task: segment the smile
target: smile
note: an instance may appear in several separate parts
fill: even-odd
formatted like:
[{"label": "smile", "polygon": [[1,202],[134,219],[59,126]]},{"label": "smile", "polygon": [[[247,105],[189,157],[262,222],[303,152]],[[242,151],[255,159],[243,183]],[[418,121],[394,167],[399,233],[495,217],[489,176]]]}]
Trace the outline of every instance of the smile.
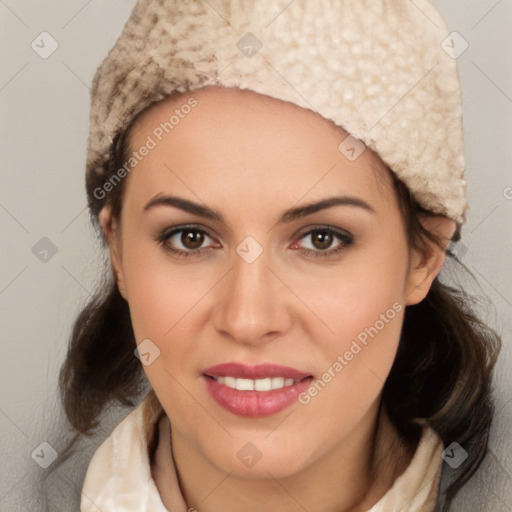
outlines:
[{"label": "smile", "polygon": [[275,414],[293,405],[297,400],[298,395],[309,387],[313,379],[313,375],[286,366],[271,364],[248,365],[237,363],[224,363],[204,370],[202,377],[209,394],[215,404],[235,415],[251,418],[265,417]]},{"label": "smile", "polygon": [[291,386],[295,383],[300,382],[300,380],[295,380],[291,378],[277,377],[259,379],[253,380],[255,379],[236,378],[232,376],[221,376],[214,379],[219,383],[232,389],[236,389],[240,391],[267,391],[279,389],[286,387]]}]

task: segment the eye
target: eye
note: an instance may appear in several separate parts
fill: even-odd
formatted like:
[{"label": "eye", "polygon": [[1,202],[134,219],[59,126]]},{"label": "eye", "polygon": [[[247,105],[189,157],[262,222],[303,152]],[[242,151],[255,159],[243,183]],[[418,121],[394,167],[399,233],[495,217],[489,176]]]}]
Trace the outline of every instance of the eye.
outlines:
[{"label": "eye", "polygon": [[162,245],[165,250],[177,255],[185,257],[198,254],[208,248],[202,246],[209,240],[213,240],[206,231],[192,226],[179,227],[168,231],[164,232],[157,237],[157,241]]},{"label": "eye", "polygon": [[[329,227],[317,227],[300,236],[299,241],[309,241],[305,248],[302,249],[304,253],[315,256],[326,257],[336,254],[344,250],[353,243],[353,237],[349,233]],[[299,242],[295,242],[292,246],[296,246]],[[333,249],[331,247],[335,244]]]}]

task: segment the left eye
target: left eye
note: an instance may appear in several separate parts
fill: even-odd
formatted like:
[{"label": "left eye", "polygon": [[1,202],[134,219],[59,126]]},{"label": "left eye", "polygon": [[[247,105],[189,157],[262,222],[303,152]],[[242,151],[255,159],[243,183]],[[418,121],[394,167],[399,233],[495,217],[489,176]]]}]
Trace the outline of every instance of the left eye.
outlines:
[{"label": "left eye", "polygon": [[[306,233],[300,237],[300,240],[305,240],[310,239],[309,247],[307,246],[303,248],[306,253],[313,253],[320,256],[327,255],[338,252],[342,250],[353,242],[352,236],[347,233],[335,230],[331,228],[317,228]],[[332,250],[331,247],[336,239],[340,241]]]}]

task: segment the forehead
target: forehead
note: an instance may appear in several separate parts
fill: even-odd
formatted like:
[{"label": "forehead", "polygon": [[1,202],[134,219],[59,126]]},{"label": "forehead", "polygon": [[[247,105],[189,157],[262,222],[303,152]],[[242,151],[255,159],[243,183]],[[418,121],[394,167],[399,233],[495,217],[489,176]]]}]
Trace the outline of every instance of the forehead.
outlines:
[{"label": "forehead", "polygon": [[343,129],[312,111],[250,91],[217,87],[213,87],[171,97],[154,105],[140,116],[133,127],[130,139],[130,150],[137,151],[146,145],[151,147],[130,174],[130,188],[140,200],[160,192],[182,192],[188,197],[204,198],[226,208],[236,198],[244,197],[254,208],[259,203],[296,203],[303,197],[305,201],[341,194],[358,195],[373,203],[386,201],[393,192],[389,172],[381,161],[369,148],[354,160],[350,160],[338,147],[349,136]]}]

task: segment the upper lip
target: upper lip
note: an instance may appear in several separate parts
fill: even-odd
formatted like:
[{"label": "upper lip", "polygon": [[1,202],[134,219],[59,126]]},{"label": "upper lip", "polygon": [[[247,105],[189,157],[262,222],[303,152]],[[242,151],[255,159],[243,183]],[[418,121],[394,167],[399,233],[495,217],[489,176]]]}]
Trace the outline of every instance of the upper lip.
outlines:
[{"label": "upper lip", "polygon": [[212,377],[231,376],[237,378],[243,378],[256,380],[259,379],[277,377],[291,378],[295,380],[299,380],[310,376],[310,374],[306,373],[290,367],[274,364],[267,363],[254,365],[250,365],[233,362],[216,365],[203,370],[203,374]]}]

